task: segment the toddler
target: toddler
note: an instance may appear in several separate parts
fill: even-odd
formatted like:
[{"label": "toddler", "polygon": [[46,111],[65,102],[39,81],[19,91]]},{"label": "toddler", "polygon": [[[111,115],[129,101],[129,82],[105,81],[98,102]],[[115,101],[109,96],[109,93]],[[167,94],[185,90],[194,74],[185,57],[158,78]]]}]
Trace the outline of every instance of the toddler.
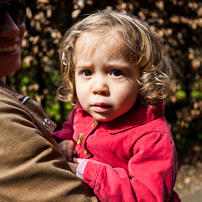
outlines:
[{"label": "toddler", "polygon": [[169,61],[162,54],[161,45],[157,36],[138,18],[114,11],[100,11],[87,17],[70,28],[63,37],[60,50],[61,60],[61,69],[64,82],[64,86],[60,87],[58,92],[61,99],[71,102],[74,106],[68,121],[64,123],[61,131],[56,131],[53,135],[64,140],[58,146],[69,161],[74,161],[69,163],[74,173],[90,186],[101,202],[138,202],[142,201],[151,202],[180,202],[179,198],[173,189],[177,173],[177,161],[176,150],[171,132],[164,116],[163,98],[167,96],[174,80],[172,67]]}]

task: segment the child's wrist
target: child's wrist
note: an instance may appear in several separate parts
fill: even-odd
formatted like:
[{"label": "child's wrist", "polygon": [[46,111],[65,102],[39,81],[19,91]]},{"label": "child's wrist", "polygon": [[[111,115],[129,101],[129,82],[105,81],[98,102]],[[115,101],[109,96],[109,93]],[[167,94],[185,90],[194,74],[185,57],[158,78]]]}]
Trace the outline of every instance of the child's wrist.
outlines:
[{"label": "child's wrist", "polygon": [[88,161],[88,159],[83,159],[79,164],[76,170],[76,176],[80,178],[81,179],[83,179],[83,175],[86,165]]}]

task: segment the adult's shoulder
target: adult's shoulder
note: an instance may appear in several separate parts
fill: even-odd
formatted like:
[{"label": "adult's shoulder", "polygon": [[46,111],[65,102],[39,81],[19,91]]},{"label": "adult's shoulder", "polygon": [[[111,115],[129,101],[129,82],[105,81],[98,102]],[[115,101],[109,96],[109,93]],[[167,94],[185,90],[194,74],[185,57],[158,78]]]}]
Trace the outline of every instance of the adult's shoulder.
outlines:
[{"label": "adult's shoulder", "polygon": [[19,94],[13,90],[8,87],[9,86],[3,85],[1,82],[0,85],[0,111],[4,109],[4,111],[6,110],[5,107],[8,108],[12,107],[23,108],[23,107],[20,101],[19,100],[19,99],[24,97],[23,95]]}]

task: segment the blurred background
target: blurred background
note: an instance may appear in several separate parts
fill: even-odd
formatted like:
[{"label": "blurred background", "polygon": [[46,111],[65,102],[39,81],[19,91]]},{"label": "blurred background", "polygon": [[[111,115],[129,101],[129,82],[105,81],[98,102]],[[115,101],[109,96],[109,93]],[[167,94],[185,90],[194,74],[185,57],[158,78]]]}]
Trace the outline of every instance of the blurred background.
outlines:
[{"label": "blurred background", "polygon": [[61,38],[67,29],[78,20],[95,11],[105,9],[112,10],[119,10],[126,13],[131,13],[138,17],[149,25],[151,29],[159,35],[164,45],[164,51],[166,55],[172,59],[176,72],[176,77],[178,81],[177,89],[173,89],[173,93],[165,102],[166,111],[165,115],[170,125],[177,148],[178,156],[179,168],[191,173],[189,177],[180,179],[185,184],[177,189],[185,189],[184,186],[190,187],[191,175],[197,168],[202,170],[201,162],[202,160],[202,101],[202,0],[98,0],[29,0],[27,3],[27,18],[26,22],[27,30],[23,41],[22,56],[22,68],[8,78],[8,83],[16,90],[34,99],[42,105],[49,116],[53,120],[58,124],[58,129],[61,128],[63,122],[68,119],[68,115],[71,108],[70,104],[58,101],[56,94],[57,86],[57,81],[60,74],[60,65],[58,53]]}]

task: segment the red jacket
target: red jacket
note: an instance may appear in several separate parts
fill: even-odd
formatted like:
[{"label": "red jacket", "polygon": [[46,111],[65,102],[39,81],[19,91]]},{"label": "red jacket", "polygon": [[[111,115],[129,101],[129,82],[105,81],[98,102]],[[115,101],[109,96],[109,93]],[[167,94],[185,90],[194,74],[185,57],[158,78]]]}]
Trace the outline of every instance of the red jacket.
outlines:
[{"label": "red jacket", "polygon": [[179,198],[173,189],[177,173],[177,157],[174,142],[168,124],[164,117],[164,112],[163,101],[161,101],[154,107],[148,107],[144,105],[134,106],[129,112],[118,118],[109,122],[96,122],[93,117],[88,114],[80,107],[75,108],[70,115],[69,121],[64,123],[62,130],[55,133],[56,136],[62,139],[72,139],[72,132],[74,131],[73,137],[74,141],[78,143],[76,147],[78,157],[89,159],[85,167],[83,175],[83,180],[92,188],[94,192],[101,201],[112,202],[131,202],[135,201],[140,202],[180,202]]}]

